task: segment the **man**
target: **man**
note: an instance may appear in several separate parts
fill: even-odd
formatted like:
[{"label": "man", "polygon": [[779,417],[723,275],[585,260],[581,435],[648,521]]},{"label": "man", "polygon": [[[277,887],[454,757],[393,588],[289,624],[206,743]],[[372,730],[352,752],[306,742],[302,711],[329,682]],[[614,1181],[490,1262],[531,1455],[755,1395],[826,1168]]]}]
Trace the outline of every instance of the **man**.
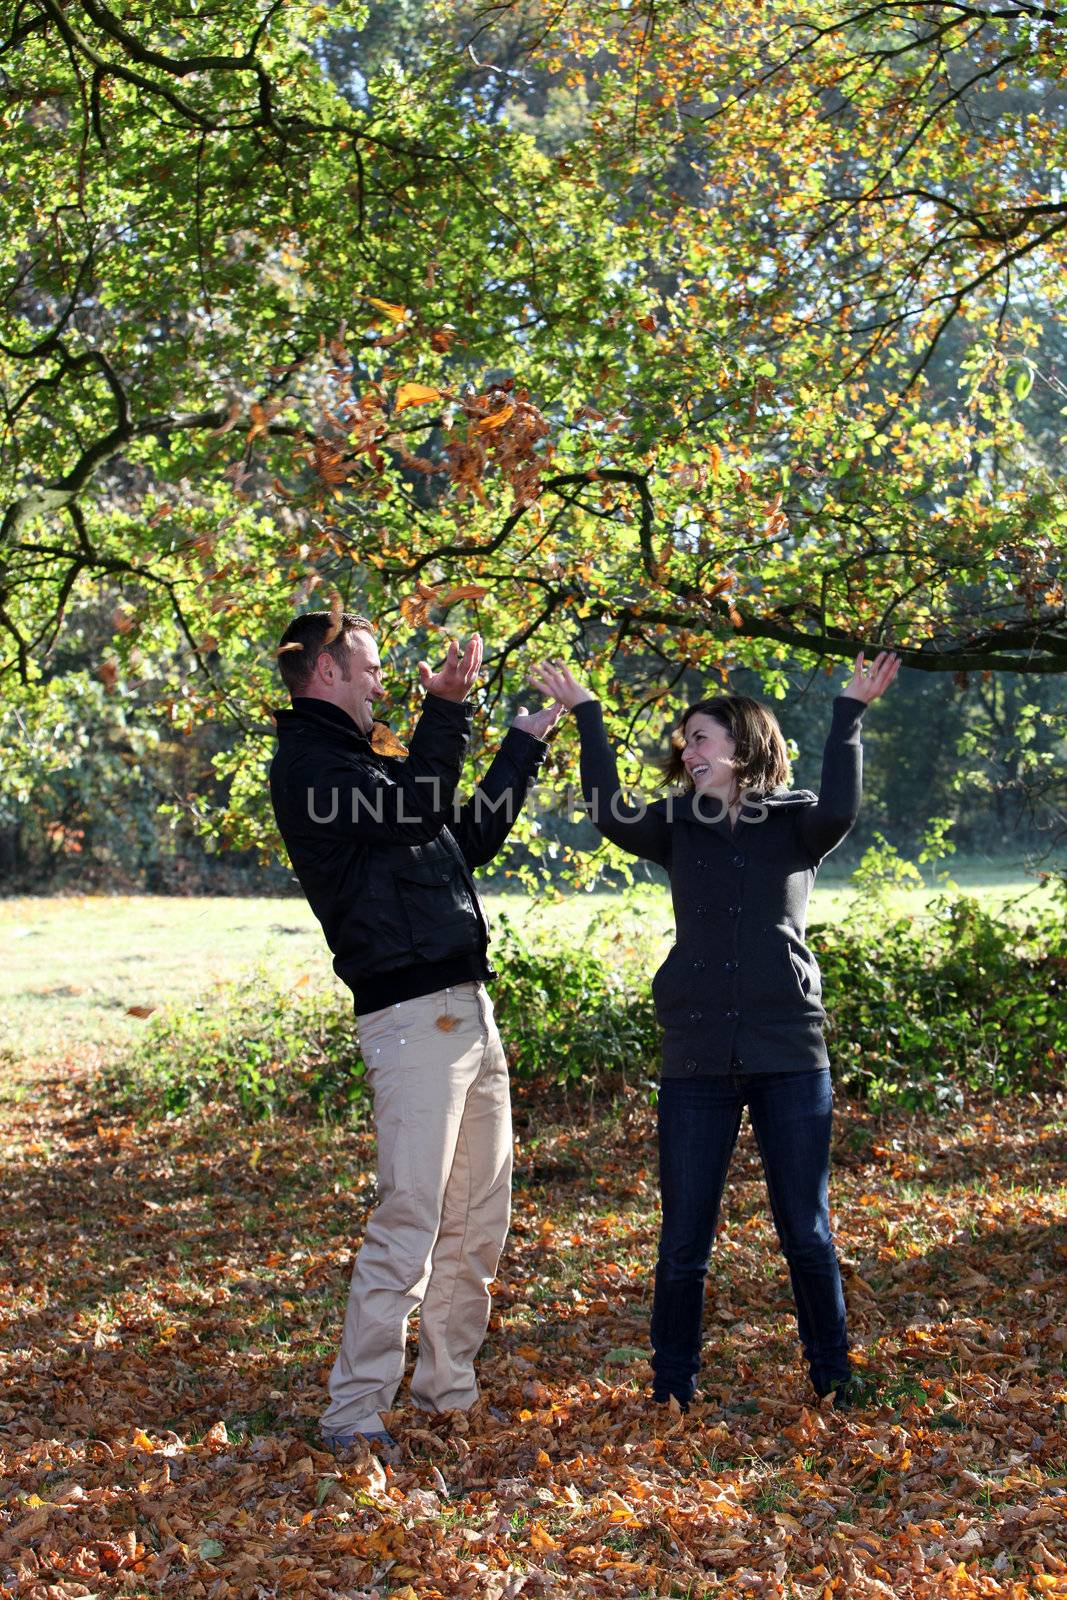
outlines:
[{"label": "man", "polygon": [[367,618],[344,612],[339,630],[326,611],[295,617],[282,638],[278,660],[293,706],[276,714],[279,744],[269,775],[273,809],[294,870],[333,950],[335,971],[353,990],[359,1040],[372,1097],[378,1146],[378,1199],[354,1267],[340,1351],[331,1373],[322,1437],[338,1451],[362,1439],[393,1460],[398,1448],[382,1424],[403,1376],[408,1316],[421,1303],[420,1347],[410,1391],[415,1406],[428,1410],[468,1409],[478,1397],[473,1362],[487,1329],[493,1280],[509,1224],[512,1139],[507,1067],[485,984],[494,974],[487,957],[488,925],[471,874],[498,852],[546,752],[545,737],[562,712],[560,704],[530,715],[521,708],[473,799],[460,807],[454,800],[472,723],[468,695],[481,665],[482,643],[475,633],[462,653],[453,641],[438,672],[418,663],[425,699],[406,759],[375,753],[373,705],[384,695],[375,631]]}]

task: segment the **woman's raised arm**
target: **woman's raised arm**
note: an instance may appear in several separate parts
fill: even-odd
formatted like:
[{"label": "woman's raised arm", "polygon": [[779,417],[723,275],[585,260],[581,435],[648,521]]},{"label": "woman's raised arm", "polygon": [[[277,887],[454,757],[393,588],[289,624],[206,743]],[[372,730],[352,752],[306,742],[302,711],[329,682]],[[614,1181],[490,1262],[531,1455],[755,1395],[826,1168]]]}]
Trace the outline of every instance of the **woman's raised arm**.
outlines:
[{"label": "woman's raised arm", "polygon": [[548,660],[532,670],[529,680],[532,686],[574,711],[581,742],[580,770],[583,793],[591,820],[601,834],[630,853],[665,867],[669,866],[671,838],[664,801],[635,806],[624,801],[614,753],[604,728],[601,704],[590,691],[578,683],[568,667]]},{"label": "woman's raised arm", "polygon": [[818,803],[799,814],[800,837],[810,855],[818,862],[841,842],[853,826],[859,811],[862,792],[861,719],[866,706],[885,692],[896,676],[900,665],[899,657],[886,652],[880,653],[871,667],[866,667],[862,651],[855,660],[853,677],[834,701],[831,729],[825,746]]}]

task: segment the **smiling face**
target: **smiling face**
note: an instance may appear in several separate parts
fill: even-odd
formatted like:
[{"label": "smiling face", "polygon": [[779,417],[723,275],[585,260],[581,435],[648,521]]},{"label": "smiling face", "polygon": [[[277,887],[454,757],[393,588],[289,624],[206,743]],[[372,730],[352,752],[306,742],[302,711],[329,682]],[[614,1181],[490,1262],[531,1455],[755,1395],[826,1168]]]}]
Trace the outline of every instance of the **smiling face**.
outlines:
[{"label": "smiling face", "polygon": [[321,652],[315,665],[313,693],[335,704],[351,718],[363,734],[370,735],[374,720],[373,704],[385,695],[381,679],[381,665],[377,644],[373,636],[364,629],[353,629],[347,634],[348,654],[345,671],[325,649]]},{"label": "smiling face", "polygon": [[681,759],[696,791],[731,792],[734,786],[735,741],[723,724],[711,716],[695,712],[685,723],[683,733],[685,741]]}]

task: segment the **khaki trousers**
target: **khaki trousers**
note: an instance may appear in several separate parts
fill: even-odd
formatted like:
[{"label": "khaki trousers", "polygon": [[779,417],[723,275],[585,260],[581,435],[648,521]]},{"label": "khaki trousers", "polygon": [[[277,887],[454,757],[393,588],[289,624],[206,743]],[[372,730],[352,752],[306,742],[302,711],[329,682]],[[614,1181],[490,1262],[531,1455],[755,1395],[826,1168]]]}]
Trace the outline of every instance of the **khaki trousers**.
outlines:
[{"label": "khaki trousers", "polygon": [[329,1379],[329,1403],[321,1425],[332,1432],[375,1431],[383,1426],[380,1412],[390,1409],[403,1376],[408,1317],[421,1304],[419,1350],[411,1385],[412,1403],[425,1410],[468,1409],[478,1397],[473,1361],[484,1339],[490,1311],[489,1285],[495,1275],[509,1225],[512,1135],[507,1063],[484,985],[466,983],[356,1017],[358,1036],[372,1094],[378,1147],[378,1204],[369,1221],[354,1267],[340,1350]]}]

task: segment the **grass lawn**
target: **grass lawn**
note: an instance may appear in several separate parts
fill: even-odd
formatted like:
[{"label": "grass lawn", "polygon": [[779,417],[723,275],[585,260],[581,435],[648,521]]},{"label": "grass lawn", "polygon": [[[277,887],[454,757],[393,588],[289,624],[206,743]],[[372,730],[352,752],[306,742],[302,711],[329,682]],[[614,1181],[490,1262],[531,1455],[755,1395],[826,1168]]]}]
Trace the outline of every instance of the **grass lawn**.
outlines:
[{"label": "grass lawn", "polygon": [[[132,1038],[144,1022],[134,1011],[200,996],[262,964],[269,972],[290,971],[294,982],[307,974],[313,982],[333,982],[322,934],[305,902],[299,898],[189,898],[76,896],[0,899],[0,1060],[41,1059],[113,1046]],[[626,896],[610,893],[573,894],[560,901],[532,901],[523,893],[486,895],[491,921],[504,914],[531,934],[551,928],[573,938],[620,935],[628,941],[640,930],[651,972],[669,945],[672,922],[667,891],[647,886]],[[954,867],[955,882],[992,905],[1037,905],[1049,895],[1016,867],[976,864]],[[856,896],[848,881],[828,878],[815,889],[809,921],[840,920]],[[937,889],[900,891],[892,900],[897,909],[919,914]]]}]

